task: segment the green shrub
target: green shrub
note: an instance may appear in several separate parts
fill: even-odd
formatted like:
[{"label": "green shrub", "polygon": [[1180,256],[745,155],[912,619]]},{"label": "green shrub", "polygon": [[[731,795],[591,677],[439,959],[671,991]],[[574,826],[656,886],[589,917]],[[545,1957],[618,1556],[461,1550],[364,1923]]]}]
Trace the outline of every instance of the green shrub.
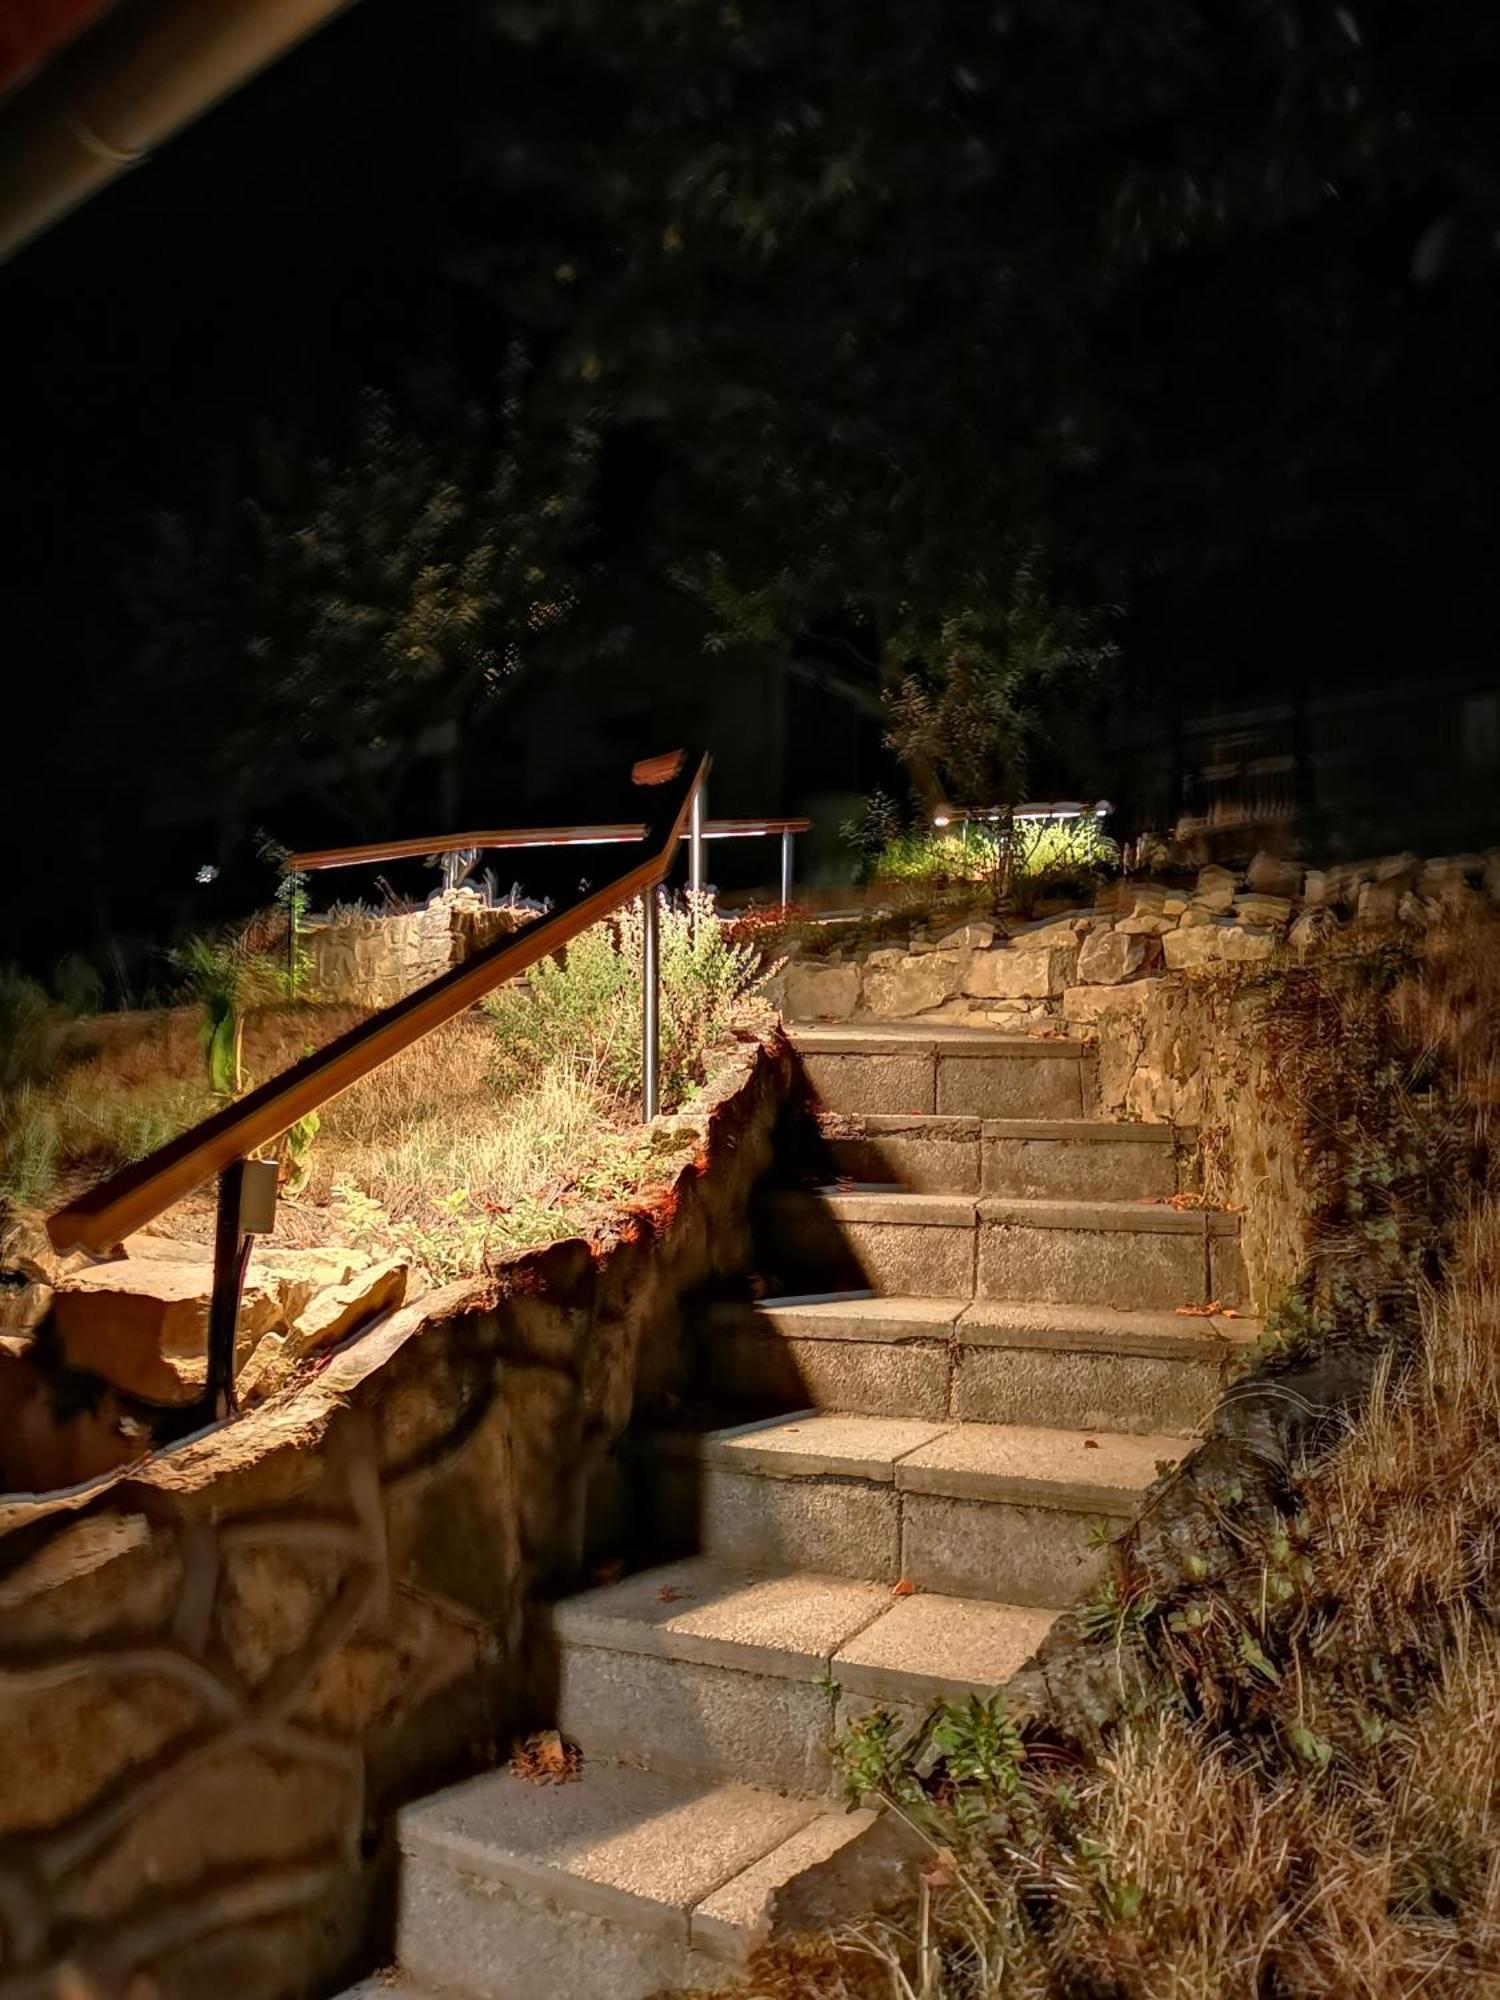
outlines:
[{"label": "green shrub", "polygon": [[[497,1080],[516,1089],[534,1083],[540,1071],[559,1063],[617,1099],[638,1095],[643,1087],[642,974],[642,922],[638,907],[583,932],[563,953],[534,967],[524,983],[507,987],[484,1003],[498,1033]],[[755,986],[761,957],[752,946],[730,942],[705,897],[695,920],[687,908],[661,901],[659,919],[660,971],[660,1083],[664,1107],[704,1078],[704,1050],[727,1025],[730,1010]]]},{"label": "green shrub", "polygon": [[242,933],[205,933],[191,937],[171,953],[172,962],[181,976],[183,996],[202,1008],[201,1037],[210,1088],[219,1096],[233,1097],[243,1088],[241,1057],[244,1012],[250,1007],[286,995],[288,978],[284,965],[253,947]]},{"label": "green shrub", "polygon": [[889,826],[885,804],[877,799],[863,821],[846,826],[844,833],[862,853],[861,874],[871,884],[940,892],[965,885],[1005,895],[1015,907],[1030,908],[1043,896],[1073,890],[1088,894],[1101,876],[1118,865],[1119,851],[1093,813],[1071,820],[1025,820],[1016,822],[1007,845],[998,828],[985,823],[942,827],[925,825],[886,832],[877,845],[870,840],[870,830]]},{"label": "green shrub", "polygon": [[104,983],[97,969],[80,953],[70,952],[57,961],[52,974],[52,988],[58,1004],[64,1013],[74,1018],[92,1015],[99,1011],[103,1003]]},{"label": "green shrub", "polygon": [[42,986],[13,966],[0,965],[0,1098],[41,1079],[49,1066],[56,1026],[48,996]]},{"label": "green shrub", "polygon": [[19,1205],[40,1205],[46,1201],[56,1184],[60,1145],[56,1114],[50,1102],[29,1083],[0,1099],[0,1197]]}]

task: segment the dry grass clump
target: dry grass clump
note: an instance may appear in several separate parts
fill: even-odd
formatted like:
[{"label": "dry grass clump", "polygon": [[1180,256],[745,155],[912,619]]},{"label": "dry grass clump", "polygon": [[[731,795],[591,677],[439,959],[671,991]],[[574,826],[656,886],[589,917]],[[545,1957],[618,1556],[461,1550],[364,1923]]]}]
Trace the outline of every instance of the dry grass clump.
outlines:
[{"label": "dry grass clump", "polygon": [[[688,1155],[690,1138],[646,1134],[640,1120],[642,939],[639,915],[627,914],[591,929],[558,956],[385,1065],[295,1129],[280,1146],[286,1171],[277,1235],[288,1245],[339,1243],[408,1260],[421,1281],[477,1274],[492,1255],[591,1231],[624,1202],[649,1201]],[[0,1199],[42,1207],[160,1145],[225,1101],[210,1085],[204,1006],[64,1024],[23,981],[10,1013],[39,1018],[27,1047],[46,1050],[46,1068],[0,1101]],[[665,1107],[682,1102],[730,1040],[732,1018],[756,987],[758,951],[727,939],[708,901],[693,912],[664,903],[661,913],[662,1088]],[[208,1026],[229,1022],[241,1089],[280,1072],[363,1017],[358,1009],[279,1005],[209,1016]],[[213,1192],[206,1189],[163,1218],[168,1234],[207,1241],[213,1232]],[[222,953],[213,947],[206,958],[217,981]]]},{"label": "dry grass clump", "polygon": [[607,1209],[628,1198],[647,1198],[685,1154],[686,1142],[652,1146],[641,1125],[638,1111],[605,1091],[585,1072],[564,1064],[540,1067],[530,1088],[510,1089],[497,1079],[496,1031],[483,1015],[470,1015],[453,1022],[360,1083],[326,1109],[312,1149],[308,1182],[297,1200],[282,1207],[287,1226],[313,1240],[349,1241],[377,1252],[408,1254],[430,1276],[444,1278],[475,1272],[494,1253],[587,1231]]}]

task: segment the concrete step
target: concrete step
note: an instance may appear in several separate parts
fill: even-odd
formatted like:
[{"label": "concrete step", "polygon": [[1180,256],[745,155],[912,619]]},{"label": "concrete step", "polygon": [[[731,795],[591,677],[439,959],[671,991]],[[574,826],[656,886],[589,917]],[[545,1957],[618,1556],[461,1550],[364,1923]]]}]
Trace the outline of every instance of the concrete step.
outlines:
[{"label": "concrete step", "polygon": [[[1033,1653],[1054,1615],[1034,1608],[930,1598],[920,1614],[907,1611],[910,1599],[893,1600],[889,1584],[809,1573],[762,1577],[698,1556],[566,1600],[556,1608],[556,1631],[562,1658],[560,1725],[585,1751],[669,1772],[711,1772],[806,1795],[835,1788],[832,1748],[840,1701],[888,1705],[915,1716],[938,1699],[992,1693]],[[953,1602],[953,1645],[934,1643],[944,1624],[936,1608]],[[912,1637],[918,1624],[929,1637],[925,1654]]]},{"label": "concrete step", "polygon": [[1128,1200],[1174,1195],[1178,1190],[1178,1138],[1172,1126],[1085,1119],[981,1119],[952,1116],[824,1113],[822,1120],[824,1148],[832,1176],[868,1185],[887,1184],[916,1192]]},{"label": "concrete step", "polygon": [[855,1414],[1149,1433],[1190,1431],[1205,1421],[1242,1356],[1260,1336],[1260,1321],[1092,1307],[859,1293],[720,1304],[703,1317],[704,1379],[716,1402],[755,1416],[813,1407]]},{"label": "concrete step", "polygon": [[1173,1310],[1180,1305],[1209,1302],[1237,1308],[1246,1290],[1237,1216],[1220,1211],[1176,1208],[1164,1202],[1027,1200],[991,1195],[977,1203],[978,1239],[975,1295],[992,1300],[1115,1305],[1136,1310]]},{"label": "concrete step", "polygon": [[834,1111],[886,1114],[941,1113],[975,1117],[1070,1118],[1085,1112],[1085,1046],[1077,1041],[1006,1035],[971,1028],[884,1024],[878,1028],[793,1026],[789,1034],[819,1105]]},{"label": "concrete step", "polygon": [[1175,1433],[1134,1436],[1034,1427],[863,1416],[810,1410],[793,1416],[706,1433],[658,1433],[641,1441],[641,1462],[651,1530],[664,1553],[706,1552],[726,1565],[766,1571],[810,1571],[893,1584],[903,1578],[923,1590],[1029,1606],[1063,1606],[1091,1587],[1102,1570],[1093,1527],[1099,1522],[1124,1524],[1163,1462],[1177,1463],[1192,1441]]},{"label": "concrete step", "polygon": [[772,1931],[774,1902],[803,1875],[859,1841],[874,1818],[744,1785],[588,1761],[576,1781],[553,1786],[529,1784],[508,1772],[488,1774],[407,1808],[400,1814],[401,1870],[399,1929],[403,1973],[423,1985],[469,2000],[635,2000],[664,1991],[721,1987]]},{"label": "concrete step", "polygon": [[1244,1288],[1236,1216],[1216,1211],[1174,1207],[1165,1201],[1072,1201],[838,1189],[768,1191],[756,1206],[757,1263],[779,1291],[871,1289],[889,1294],[1004,1299],[1170,1311],[1180,1305],[1213,1301],[1237,1307]]}]

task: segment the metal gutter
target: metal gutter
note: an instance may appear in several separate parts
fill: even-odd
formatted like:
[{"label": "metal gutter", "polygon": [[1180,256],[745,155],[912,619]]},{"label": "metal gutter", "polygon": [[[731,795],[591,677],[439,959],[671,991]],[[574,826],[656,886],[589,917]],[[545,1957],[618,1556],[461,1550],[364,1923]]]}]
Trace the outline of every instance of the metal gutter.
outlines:
[{"label": "metal gutter", "polygon": [[112,14],[0,108],[0,261],[4,261],[128,169],[145,161],[166,141],[350,5],[352,0],[144,0]]}]

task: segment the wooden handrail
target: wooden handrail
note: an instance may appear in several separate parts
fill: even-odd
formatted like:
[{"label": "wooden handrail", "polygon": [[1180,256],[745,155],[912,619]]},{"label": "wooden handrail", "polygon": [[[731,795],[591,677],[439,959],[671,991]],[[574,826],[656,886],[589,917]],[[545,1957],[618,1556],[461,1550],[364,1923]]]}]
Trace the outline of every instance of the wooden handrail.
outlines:
[{"label": "wooden handrail", "polygon": [[[493,830],[415,838],[290,854],[282,862],[283,873],[300,873],[471,850],[494,850],[640,842],[647,832],[640,822],[561,827]],[[703,830],[706,839],[807,832],[812,825],[808,818],[751,818],[707,820]],[[688,838],[686,827],[679,837]]]},{"label": "wooden handrail", "polygon": [[709,757],[681,754],[644,826],[632,830],[645,852],[611,882],[574,898],[488,946],[413,993],[387,1007],[282,1073],[102,1182],[48,1218],[47,1232],[56,1249],[105,1252],[230,1166],[283,1134],[289,1127],[464,1010],[501,983],[521,973],[664,879],[674,861],[696,788],[707,776]]}]

